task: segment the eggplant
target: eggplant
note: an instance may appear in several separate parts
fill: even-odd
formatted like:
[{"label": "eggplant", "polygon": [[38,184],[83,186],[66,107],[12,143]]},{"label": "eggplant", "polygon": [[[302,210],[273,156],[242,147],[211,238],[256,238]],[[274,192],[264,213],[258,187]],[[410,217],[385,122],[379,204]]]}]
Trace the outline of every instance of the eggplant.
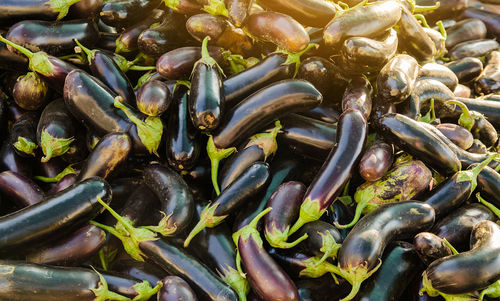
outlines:
[{"label": "eggplant", "polygon": [[487,33],[487,29],[485,25],[481,20],[472,18],[468,18],[457,22],[456,24],[451,27],[447,29],[446,46],[447,49],[451,49],[459,43],[472,40],[483,39],[485,38]]},{"label": "eggplant", "polygon": [[307,238],[297,246],[300,250],[309,255],[320,256],[316,264],[320,264],[328,258],[336,259],[339,250],[341,246],[342,238],[340,233],[332,224],[319,220],[304,225],[299,231],[294,234],[294,236],[303,237],[307,236]]},{"label": "eggplant", "polygon": [[459,83],[467,83],[475,79],[483,70],[483,63],[478,58],[470,57],[466,57],[451,62],[446,64],[449,69],[454,72],[458,79]]},{"label": "eggplant", "polygon": [[[188,79],[193,69],[194,65],[201,57],[201,47],[180,47],[164,54],[156,61],[156,68],[159,74],[167,79],[178,80]],[[219,65],[222,61],[222,53],[221,48],[209,46],[208,48],[209,54]]]},{"label": "eggplant", "polygon": [[486,56],[490,52],[499,48],[500,48],[500,44],[497,41],[489,39],[479,39],[477,40],[473,40],[460,43],[456,45],[449,51],[449,55],[452,60],[460,59],[466,57],[479,57]]},{"label": "eggplant", "polygon": [[454,91],[458,84],[458,79],[454,72],[447,67],[436,63],[427,63],[420,68],[417,80],[429,79],[433,79],[438,81],[442,83],[446,86],[452,91]]},{"label": "eggplant", "polygon": [[500,199],[497,193],[498,188],[497,184],[500,183],[500,174],[495,170],[489,167],[485,167],[479,174],[477,178],[478,186],[479,190],[483,193],[487,195],[490,200],[497,206],[500,206]]},{"label": "eggplant", "polygon": [[441,132],[456,145],[465,150],[469,149],[472,146],[474,138],[470,132],[465,128],[455,124],[449,123],[445,123],[435,126]]},{"label": "eggplant", "polygon": [[369,149],[366,150],[361,158],[359,165],[359,172],[362,177],[367,181],[374,181],[380,179],[388,171],[392,164],[393,160],[393,146],[386,143],[378,139]]},{"label": "eggplant", "polygon": [[32,165],[34,162],[29,158],[25,158],[18,155],[13,147],[6,139],[0,148],[0,168],[2,171],[9,170],[15,172],[24,176],[30,177],[32,173]]},{"label": "eggplant", "polygon": [[474,84],[476,93],[481,95],[483,94],[500,93],[500,51],[492,51],[488,57],[488,62],[484,69],[481,73],[475,80]]},{"label": "eggplant", "polygon": [[338,121],[340,117],[340,113],[339,112],[328,105],[324,104],[321,105],[308,111],[307,111],[299,113],[300,115],[326,123],[332,124],[336,124]]},{"label": "eggplant", "polygon": [[13,124],[9,136],[9,140],[11,144],[19,155],[25,157],[30,157],[35,156],[35,151],[38,146],[36,138],[36,131],[38,123],[39,117],[37,113],[33,112],[26,112],[17,120]]},{"label": "eggplant", "polygon": [[139,88],[136,101],[137,103],[137,108],[143,113],[149,116],[159,116],[166,112],[172,100],[171,94],[169,89],[167,85],[161,81],[157,80],[150,80]]},{"label": "eggplant", "polygon": [[[63,1],[56,3],[49,1],[41,0],[43,1],[37,0],[24,1],[22,2],[9,0],[7,1],[3,1],[0,7],[0,24],[5,25],[11,25],[18,21],[27,20],[41,20],[54,21],[62,19],[67,15],[69,10],[72,5],[79,5],[73,1]],[[81,15],[80,18],[85,18],[90,16],[89,11],[85,16]],[[86,0],[81,2],[87,2]]]},{"label": "eggplant", "polygon": [[445,244],[443,239],[436,235],[432,233],[428,232],[421,232],[414,237],[413,242],[416,251],[419,257],[423,263],[427,266],[431,264],[434,261],[443,257],[452,255],[451,249]]},{"label": "eggplant", "polygon": [[105,3],[101,10],[99,14],[101,20],[106,24],[110,26],[117,27],[127,27],[147,17],[151,11],[160,5],[161,1],[157,0],[135,0],[133,1],[114,1]]},{"label": "eggplant", "polygon": [[476,7],[470,5],[465,11],[461,17],[464,18],[475,18],[480,20],[486,25],[487,31],[487,36],[491,38],[496,38],[500,37],[500,22],[498,19],[498,13],[489,10]]},{"label": "eggplant", "polygon": [[237,27],[241,27],[250,13],[250,10],[253,4],[254,0],[225,0],[224,3],[227,8],[228,16],[229,21]]},{"label": "eggplant", "polygon": [[158,293],[157,301],[183,300],[189,300],[196,301],[198,300],[195,294],[187,282],[181,278],[177,276],[167,276],[161,280],[162,287]]},{"label": "eggplant", "polygon": [[331,275],[326,275],[319,278],[311,279],[301,279],[295,282],[299,295],[300,300],[307,301],[326,301],[334,299],[336,300],[347,294],[349,289],[349,285],[347,281],[340,279],[338,284],[333,281]]},{"label": "eggplant", "polygon": [[302,1],[277,1],[265,0],[258,3],[265,9],[274,11],[289,15],[290,16],[305,26],[321,28],[325,27],[335,15],[337,11],[335,7],[332,3],[314,0]]},{"label": "eggplant", "polygon": [[347,236],[343,243],[338,256],[338,264],[341,276],[352,284],[351,294],[341,300],[347,301],[354,298],[360,289],[362,282],[369,277],[379,269],[382,263],[382,255],[387,245],[392,241],[407,238],[418,233],[429,229],[434,222],[435,216],[434,211],[431,206],[418,201],[406,201],[383,206],[373,212],[360,220]]},{"label": "eggplant", "polygon": [[484,288],[497,281],[500,276],[500,260],[496,255],[500,249],[500,227],[492,221],[482,221],[473,226],[470,241],[471,250],[455,255],[444,257],[433,262],[426,270],[423,275],[424,291],[431,296],[436,296],[441,293],[448,294],[463,294]]},{"label": "eggplant", "polygon": [[366,78],[362,77],[354,77],[347,86],[342,99],[342,111],[344,112],[350,109],[354,109],[358,110],[368,119],[370,115],[372,107],[372,103],[371,96],[373,89],[370,83]]},{"label": "eggplant", "polygon": [[[496,127],[500,126],[500,102],[492,100],[486,100],[467,98],[457,98],[455,99],[465,104],[470,111],[475,111],[484,115],[493,126]],[[460,109],[457,105],[457,112],[456,116],[458,117],[462,111]]]},{"label": "eggplant", "polygon": [[45,198],[44,193],[39,186],[35,183],[29,178],[25,176],[12,171],[5,171],[0,174],[0,191],[2,195],[8,197],[10,201],[16,205],[21,208],[33,205],[40,202]]},{"label": "eggplant", "polygon": [[429,112],[426,114],[435,114],[436,117],[441,118],[449,117],[454,115],[455,104],[447,101],[453,100],[455,96],[449,88],[441,82],[434,79],[423,79],[417,81],[414,89],[409,98],[409,103],[405,113],[409,117],[420,121],[423,118],[424,112]]},{"label": "eggplant", "polygon": [[45,82],[34,72],[28,72],[27,74],[19,77],[13,89],[12,93],[14,100],[18,106],[26,110],[30,110],[34,111],[39,109],[43,107],[50,100],[51,94],[49,88]]},{"label": "eggplant", "polygon": [[403,54],[399,54],[394,57],[382,68],[377,76],[377,86],[379,98],[383,99],[384,103],[392,103],[396,104],[405,100],[413,91],[418,73],[418,62],[411,56]]},{"label": "eggplant", "polygon": [[[436,8],[431,10],[427,10],[422,12],[427,20],[432,23],[433,23],[439,20],[452,19],[464,12],[467,8],[468,2],[464,0],[446,0],[442,1],[432,0],[419,0],[415,3],[420,6],[430,6]],[[441,4],[437,4],[438,1]]]},{"label": "eggplant", "polygon": [[467,86],[460,84],[459,83],[453,92],[456,97],[463,97],[467,98],[471,97],[472,93],[472,90]]},{"label": "eggplant", "polygon": [[486,145],[479,140],[478,139],[474,139],[472,144],[470,148],[467,149],[468,152],[480,154],[487,154],[488,152]]},{"label": "eggplant", "polygon": [[23,72],[28,70],[28,61],[26,57],[17,54],[10,51],[5,43],[0,42],[0,57],[1,59],[0,70],[17,71],[21,71]]},{"label": "eggplant", "polygon": [[138,38],[141,33],[155,23],[160,22],[165,15],[165,11],[160,9],[155,9],[148,17],[124,29],[124,31],[119,34],[119,36],[114,39],[111,51],[115,51],[117,53],[132,53],[138,51]]},{"label": "eggplant", "polygon": [[137,279],[149,281],[148,282],[153,285],[159,281],[167,275],[167,273],[159,267],[152,263],[142,262],[136,261],[132,259],[121,259],[113,262],[112,270],[124,275],[133,277]]}]

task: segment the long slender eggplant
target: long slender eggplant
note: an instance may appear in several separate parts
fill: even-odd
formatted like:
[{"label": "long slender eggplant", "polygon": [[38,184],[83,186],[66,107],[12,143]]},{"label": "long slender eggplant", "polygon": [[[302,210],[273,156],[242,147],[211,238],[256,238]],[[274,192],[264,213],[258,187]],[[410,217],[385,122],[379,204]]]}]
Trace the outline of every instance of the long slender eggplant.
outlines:
[{"label": "long slender eggplant", "polygon": [[99,32],[95,23],[91,20],[78,20],[59,22],[53,22],[33,20],[28,20],[17,23],[9,28],[6,38],[14,43],[26,48],[34,52],[42,51],[50,55],[57,56],[61,56],[68,55],[73,53],[73,49],[76,45],[73,39],[77,39],[90,47],[96,44],[99,39]]},{"label": "long slender eggplant", "polygon": [[4,217],[0,218],[0,232],[2,233],[0,243],[0,249],[4,250],[24,246],[52,238],[72,230],[85,223],[102,211],[102,208],[96,200],[99,199],[109,202],[111,195],[111,189],[107,183],[97,178],[92,178],[75,185],[53,196],[51,196],[38,203],[15,212]]},{"label": "long slender eggplant", "polygon": [[488,57],[488,62],[484,69],[481,73],[475,80],[474,84],[476,93],[483,94],[500,93],[500,51],[492,51]]},{"label": "long slender eggplant", "polygon": [[0,290],[0,297],[2,300],[17,301],[26,300],[24,301],[53,300],[94,300],[98,299],[107,300],[127,300],[127,297],[118,294],[109,290],[106,282],[102,276],[96,272],[89,269],[72,267],[53,267],[45,265],[36,264],[17,261],[0,261],[0,268],[3,272],[0,277],[3,283],[8,283],[8,286],[3,286]]},{"label": "long slender eggplant", "polygon": [[[5,25],[11,25],[18,21],[27,20],[40,20],[55,21],[64,18],[68,13],[71,6],[78,2],[78,1],[73,0],[57,2],[40,0],[22,1],[7,0],[9,1],[3,1],[0,7],[0,24]],[[80,16],[80,18],[85,18],[90,15],[85,16]]]},{"label": "long slender eggplant", "polygon": [[125,276],[118,273],[108,271],[98,270],[100,274],[104,279],[107,284],[109,289],[123,296],[127,297],[131,299],[142,300],[148,300],[158,292],[162,286],[161,282],[152,289],[150,282],[140,280],[130,276]]},{"label": "long slender eggplant", "polygon": [[413,242],[416,251],[419,257],[426,266],[430,265],[434,261],[443,257],[452,255],[451,249],[445,244],[443,239],[436,235],[432,233],[428,232],[421,232],[414,237]]},{"label": "long slender eggplant", "polygon": [[442,238],[447,240],[454,247],[461,251],[469,249],[469,241],[471,232],[474,225],[481,221],[485,220],[496,221],[497,219],[491,210],[481,204],[474,203],[474,204],[465,205],[452,212],[433,226],[431,232]]},{"label": "long slender eggplant", "polygon": [[314,119],[323,122],[332,124],[336,124],[338,121],[340,117],[340,113],[329,105],[328,105],[324,103],[323,104],[317,107],[307,111],[299,113],[300,115]]},{"label": "long slender eggplant", "polygon": [[65,265],[63,266],[79,265],[97,254],[100,248],[104,245],[106,238],[105,232],[101,229],[93,225],[89,224],[79,229],[62,239],[32,251],[26,257],[26,261],[33,263],[55,265]]},{"label": "long slender eggplant", "polygon": [[[432,0],[417,0],[416,4],[420,6],[433,6],[436,8],[432,10],[427,10],[422,12],[427,19],[431,22],[435,22],[439,20],[452,19],[459,15],[467,9],[468,2],[464,0],[448,0],[444,1]],[[439,2],[439,4],[436,3]]]},{"label": "long slender eggplant", "polygon": [[305,185],[299,182],[291,181],[282,184],[278,187],[268,201],[267,206],[273,208],[274,210],[267,214],[264,219],[265,228],[264,230],[265,237],[271,246],[277,248],[291,248],[308,238],[308,234],[304,234],[292,242],[287,242],[288,238],[288,233],[293,222],[298,216],[301,201],[305,193],[306,189]]},{"label": "long slender eggplant", "polygon": [[392,143],[412,155],[421,160],[425,163],[446,175],[453,174],[461,169],[461,165],[459,160],[454,152],[432,132],[418,122],[403,115],[391,113],[386,115],[379,119],[377,126],[378,131],[384,139]]},{"label": "long slender eggplant", "polygon": [[354,199],[357,203],[353,220],[348,225],[340,225],[335,222],[335,226],[340,229],[352,227],[357,223],[362,214],[368,214],[380,207],[390,203],[409,200],[416,196],[420,195],[430,188],[432,181],[432,173],[423,162],[416,160],[410,160],[398,164],[380,179],[373,182],[366,182],[358,186],[354,195]]},{"label": "long slender eggplant", "polygon": [[341,246],[342,238],[339,232],[332,224],[319,220],[305,225],[297,232],[293,235],[301,237],[307,235],[307,239],[300,243],[297,247],[305,253],[309,255],[320,256],[319,261],[316,263],[320,264],[328,258],[336,259],[339,250]]},{"label": "long slender eggplant", "polygon": [[24,157],[28,156],[29,157],[35,156],[35,151],[38,146],[36,138],[36,130],[38,123],[39,117],[37,113],[33,112],[25,112],[19,119],[14,122],[10,131],[9,140],[11,144],[19,155]]},{"label": "long slender eggplant", "polygon": [[251,223],[237,231],[233,235],[233,239],[237,244],[239,253],[248,278],[253,289],[260,297],[266,300],[272,299],[288,301],[294,300],[295,301],[299,300],[297,289],[292,281],[289,277],[282,269],[270,256],[263,247],[263,243],[259,233],[256,228],[258,221],[273,208],[268,208],[256,216]]},{"label": "long slender eggplant", "polygon": [[266,87],[251,95],[227,112],[225,121],[219,127],[213,138],[213,142],[217,148],[225,148],[233,144],[246,137],[274,119],[277,119],[286,114],[309,109],[321,103],[322,97],[320,93],[310,83],[300,80],[284,80]]},{"label": "long slender eggplant", "polygon": [[120,167],[126,160],[132,148],[130,137],[125,133],[110,133],[102,138],[89,155],[78,176],[78,180],[80,181],[96,176],[106,179],[114,170]]},{"label": "long slender eggplant", "polygon": [[354,109],[349,109],[343,112],[339,121],[339,126],[337,138],[337,147],[331,150],[328,157],[306,192],[300,211],[299,218],[290,230],[289,234],[296,232],[302,225],[319,219],[340,193],[342,189],[350,178],[352,171],[361,157],[367,134],[367,122],[362,112]]},{"label": "long slender eggplant", "polygon": [[353,299],[359,291],[362,282],[368,278],[379,269],[382,263],[382,255],[387,245],[392,241],[411,237],[417,233],[427,230],[431,227],[435,219],[434,211],[431,206],[418,201],[407,201],[398,203],[391,204],[381,207],[359,221],[346,238],[343,243],[339,253],[338,262],[342,277],[350,282],[352,286],[351,294],[341,300],[345,301]]},{"label": "long slender eggplant", "polygon": [[196,62],[193,68],[193,72],[191,78],[191,87],[188,94],[189,111],[192,122],[197,129],[207,131],[212,131],[219,126],[223,117],[225,112],[224,99],[224,92],[222,85],[221,73],[223,73],[221,69],[216,62],[210,55],[208,51],[207,44],[210,38],[208,37],[203,40],[201,52],[202,54],[201,59]]},{"label": "long slender eggplant", "polygon": [[152,263],[142,262],[136,261],[132,259],[119,259],[113,263],[112,270],[124,275],[130,276],[142,280],[147,280],[152,286],[166,276],[167,274],[164,270]]},{"label": "long slender eggplant", "polygon": [[29,178],[25,176],[12,171],[5,171],[0,174],[0,191],[2,195],[8,197],[10,201],[14,203],[21,208],[33,205],[40,202],[44,199],[44,194],[40,187]]},{"label": "long slender eggplant", "polygon": [[458,79],[454,72],[447,67],[436,63],[427,63],[420,68],[417,80],[428,79],[433,79],[439,81],[449,88],[452,91],[454,91],[458,84]]},{"label": "long slender eggplant", "polygon": [[90,69],[93,75],[98,78],[119,96],[121,96],[126,103],[133,106],[135,105],[135,96],[133,88],[130,82],[124,73],[110,55],[109,55],[103,51],[97,50],[91,50],[82,44],[85,42],[75,39],[75,42],[87,57],[87,61]]},{"label": "long slender eggplant", "polygon": [[191,231],[184,242],[184,247],[187,247],[194,236],[206,227],[215,227],[237,209],[243,205],[248,199],[261,190],[264,189],[270,176],[269,172],[269,168],[266,163],[256,162],[249,167],[211,203],[204,208],[200,215],[200,220]]},{"label": "long slender eggplant", "polygon": [[[492,100],[485,100],[469,98],[455,98],[465,104],[470,111],[475,111],[485,115],[490,123],[497,128],[500,126],[500,102]],[[457,105],[457,117],[460,115],[461,111]]]},{"label": "long slender eggplant", "polygon": [[29,110],[37,110],[44,106],[50,99],[51,95],[49,88],[45,82],[34,72],[28,72],[27,74],[19,77],[13,89],[12,93],[14,100],[18,106],[24,109]]},{"label": "long slender eggplant", "polygon": [[460,21],[451,27],[447,29],[446,46],[447,49],[452,49],[456,44],[467,41],[472,40],[483,39],[486,37],[487,29],[485,25],[481,20],[472,18],[468,18]]},{"label": "long slender eggplant", "polygon": [[484,288],[498,280],[500,276],[500,260],[496,255],[500,249],[500,227],[492,221],[482,221],[473,226],[470,244],[471,250],[459,254],[446,257],[437,260],[430,265],[423,274],[424,289],[430,296],[436,296],[440,293],[449,294],[463,294],[471,292],[475,290]]},{"label": "long slender eggplant", "polygon": [[330,20],[334,17],[337,10],[333,4],[321,1],[314,0],[302,1],[273,1],[267,0],[258,2],[263,8],[286,14],[299,21],[306,26],[309,26],[321,28],[325,27]]},{"label": "long slender eggplant", "polygon": [[449,139],[454,143],[461,148],[465,150],[469,149],[472,146],[474,138],[470,132],[465,128],[455,124],[451,123],[443,123],[436,126],[436,128],[440,131]]},{"label": "long slender eggplant", "polygon": [[201,146],[197,138],[197,132],[191,122],[190,123],[188,108],[188,93],[186,89],[182,87],[177,87],[173,94],[172,106],[169,117],[168,130],[166,134],[166,152],[169,165],[178,170],[189,170],[195,165],[199,158]]},{"label": "long slender eggplant", "polygon": [[[179,80],[188,79],[193,69],[194,65],[201,57],[201,47],[180,47],[163,54],[156,63],[156,68],[159,74],[168,79],[175,80]],[[218,47],[208,46],[209,55],[219,64],[222,62],[222,53],[221,48]]]},{"label": "long slender eggplant", "polygon": [[424,30],[418,21],[410,11],[404,7],[402,9],[401,18],[398,23],[398,46],[401,50],[406,51],[413,56],[420,62],[424,62],[432,60],[436,56],[437,52],[436,46]]},{"label": "long slender eggplant", "polygon": [[127,27],[147,17],[151,11],[160,5],[161,1],[157,0],[135,0],[133,1],[116,1],[108,2],[103,6],[99,15],[101,20],[106,24],[110,26],[117,27]]},{"label": "long slender eggplant", "polygon": [[413,91],[418,73],[418,62],[411,56],[403,54],[399,54],[392,58],[380,71],[377,77],[377,88],[380,98],[383,99],[385,103],[392,103],[396,104],[405,100]]},{"label": "long slender eggplant", "polygon": [[490,52],[499,48],[500,48],[500,44],[496,41],[491,39],[478,39],[480,40],[475,40],[463,42],[456,45],[451,50],[450,48],[449,54],[450,58],[454,60],[459,59],[466,57],[479,57],[486,56]]},{"label": "long slender eggplant", "polygon": [[483,63],[478,58],[468,57],[464,57],[466,58],[459,59],[446,64],[447,67],[454,72],[458,79],[459,83],[467,83],[471,81],[477,77],[483,70]]},{"label": "long slender eggplant", "polygon": [[161,209],[164,215],[163,227],[162,235],[167,236],[173,235],[182,231],[190,224],[194,209],[193,197],[188,186],[179,174],[167,167],[159,164],[152,164],[145,168],[143,176],[144,182],[154,193],[160,201],[161,205]]},{"label": "long slender eggplant", "polygon": [[167,276],[161,280],[162,287],[158,293],[158,301],[183,300],[189,300],[196,301],[198,300],[195,294],[192,290],[187,282],[181,278],[177,276]]}]

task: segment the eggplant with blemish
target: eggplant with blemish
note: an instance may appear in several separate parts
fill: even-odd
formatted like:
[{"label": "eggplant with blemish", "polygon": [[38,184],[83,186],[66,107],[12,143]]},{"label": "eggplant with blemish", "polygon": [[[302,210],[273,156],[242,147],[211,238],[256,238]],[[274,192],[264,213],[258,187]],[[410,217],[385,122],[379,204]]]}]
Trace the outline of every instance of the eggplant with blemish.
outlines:
[{"label": "eggplant with blemish", "polygon": [[265,188],[269,179],[269,168],[266,163],[256,162],[250,166],[211,203],[206,206],[202,211],[200,215],[200,219],[191,231],[184,242],[184,246],[187,247],[192,239],[202,230],[207,227],[213,228],[219,224],[237,209],[243,205],[249,198]]},{"label": "eggplant with blemish", "polygon": [[445,66],[435,63],[427,63],[420,68],[417,80],[429,79],[433,79],[438,81],[442,83],[446,86],[452,91],[454,91],[458,84],[458,79],[454,72]]},{"label": "eggplant with blemish", "polygon": [[492,51],[488,57],[488,62],[484,69],[481,73],[475,80],[474,84],[476,92],[482,95],[484,94],[499,93],[500,91],[500,51]]},{"label": "eggplant with blemish", "polygon": [[166,136],[166,148],[167,158],[169,165],[178,170],[189,170],[195,165],[198,160],[200,153],[200,143],[197,137],[197,132],[190,120],[188,108],[188,91],[183,87],[177,87],[173,94],[172,105],[169,118]]},{"label": "eggplant with blemish", "polygon": [[0,191],[3,196],[8,197],[9,201],[21,208],[29,206],[41,202],[44,198],[44,194],[40,187],[29,178],[25,176],[12,171],[5,171],[0,174]]},{"label": "eggplant with blemish", "polygon": [[257,40],[275,44],[278,48],[287,50],[293,53],[299,52],[306,49],[310,41],[309,36],[302,25],[290,16],[281,13],[268,11],[270,12],[262,12],[253,14],[248,17],[245,26],[245,31]]},{"label": "eggplant with blemish", "polygon": [[455,152],[450,149],[450,147],[440,140],[436,138],[437,136],[423,125],[416,121],[403,115],[391,113],[384,116],[378,120],[377,127],[377,131],[385,141],[392,143],[416,158],[421,160],[433,168],[446,175],[453,174],[461,169],[461,164]]},{"label": "eggplant with blemish", "polygon": [[106,238],[105,232],[101,229],[93,225],[86,225],[67,236],[59,240],[28,253],[25,260],[28,262],[40,264],[59,265],[69,266],[74,265],[79,265],[97,254],[99,250],[104,245]]},{"label": "eggplant with blemish", "polygon": [[424,279],[424,291],[431,296],[436,296],[440,293],[449,294],[463,294],[484,288],[498,280],[500,276],[500,260],[497,255],[500,249],[500,227],[492,221],[481,221],[474,225],[471,233],[470,244],[471,250],[459,254],[446,257],[434,261],[426,270],[423,275]]},{"label": "eggplant with blemish", "polygon": [[456,45],[462,42],[473,40],[483,39],[486,37],[487,29],[485,25],[481,20],[472,18],[467,18],[469,19],[464,19],[458,22],[453,26],[447,29],[446,46],[447,49],[452,49]]},{"label": "eggplant with blemish", "polygon": [[474,139],[472,145],[466,150],[471,153],[482,154],[486,154],[488,153],[488,149],[485,144],[478,139]]},{"label": "eggplant with blemish", "polygon": [[26,48],[34,52],[42,51],[50,55],[57,56],[69,55],[73,53],[73,49],[76,45],[73,39],[77,39],[82,43],[90,47],[96,44],[99,38],[99,32],[95,23],[91,20],[79,20],[59,22],[54,22],[31,20],[17,23],[10,27],[9,31],[6,35],[6,39],[11,41],[16,44]]},{"label": "eggplant with blemish", "polygon": [[452,60],[455,60],[467,57],[480,57],[485,56],[492,51],[500,48],[500,44],[496,40],[488,39],[480,39],[476,40],[473,40],[460,43],[456,45],[449,51],[449,55]]},{"label": "eggplant with blemish", "polygon": [[12,94],[15,101],[17,105],[26,110],[37,110],[44,106],[48,102],[51,95],[49,88],[45,82],[34,72],[28,72],[26,75],[20,76],[14,86]]},{"label": "eggplant with blemish", "polygon": [[435,218],[434,210],[427,204],[415,201],[407,201],[398,203],[388,204],[379,208],[359,221],[347,236],[343,243],[339,253],[338,264],[342,277],[350,282],[352,286],[351,293],[342,300],[350,300],[354,298],[360,289],[362,282],[369,277],[379,269],[382,263],[382,255],[386,247],[391,241],[408,238],[415,234],[429,229],[434,222]]},{"label": "eggplant with blemish", "polygon": [[496,221],[497,219],[493,212],[483,205],[475,203],[473,204],[465,205],[452,212],[435,224],[430,232],[448,241],[454,247],[461,251],[469,249],[469,241],[471,232],[474,225],[481,221],[487,220],[492,221]]},{"label": "eggplant with blemish", "polygon": [[454,72],[458,79],[459,83],[467,83],[475,79],[483,70],[483,63],[478,58],[470,57],[466,57],[451,62],[446,64],[449,69]]},{"label": "eggplant with blemish", "polygon": [[444,243],[442,238],[432,233],[428,232],[421,232],[414,237],[413,242],[416,251],[419,257],[426,266],[430,265],[434,261],[443,257],[452,255],[451,249]]},{"label": "eggplant with blemish", "polygon": [[36,131],[39,117],[37,113],[33,112],[25,112],[12,126],[9,136],[9,140],[11,144],[19,155],[25,157],[31,157],[35,156],[35,149],[38,147],[36,137]]},{"label": "eggplant with blemish", "polygon": [[198,300],[195,293],[192,290],[188,283],[181,278],[177,276],[167,276],[161,280],[162,287],[158,293],[158,301],[181,300],[189,300],[196,301]]},{"label": "eggplant with blemish", "polygon": [[143,19],[149,15],[151,11],[160,5],[161,1],[157,0],[135,0],[131,1],[116,1],[108,2],[103,6],[99,15],[100,19],[106,24],[110,26],[117,27],[127,27]]},{"label": "eggplant with blemish", "polygon": [[359,165],[359,172],[362,177],[367,181],[374,181],[379,179],[388,171],[392,164],[393,160],[393,146],[386,143],[378,139],[369,149],[367,149],[361,158]]},{"label": "eggplant with blemish", "polygon": [[325,213],[327,209],[340,194],[342,189],[350,178],[352,173],[362,154],[362,151],[365,144],[368,130],[366,120],[363,113],[357,110],[351,108],[343,112],[339,121],[339,126],[337,138],[337,147],[331,150],[325,162],[309,187],[302,202],[298,220],[295,223],[290,230],[290,234],[296,232],[302,225],[319,219]]},{"label": "eggplant with blemish", "polygon": [[418,73],[418,62],[412,56],[401,54],[392,58],[380,71],[377,77],[377,87],[380,98],[386,103],[392,103],[396,104],[405,100],[413,91]]},{"label": "eggplant with blemish", "polygon": [[470,132],[463,127],[455,124],[449,123],[444,123],[436,126],[436,128],[455,144],[464,150],[468,150],[472,146],[474,138]]},{"label": "eggplant with blemish", "polygon": [[320,220],[305,224],[299,231],[295,233],[293,237],[301,237],[307,235],[307,239],[300,243],[297,247],[305,253],[309,255],[318,256],[319,260],[316,264],[320,264],[325,260],[329,258],[336,259],[339,250],[341,246],[342,238],[340,232],[331,224]]},{"label": "eggplant with blemish", "polygon": [[[156,68],[159,74],[167,79],[176,80],[188,79],[196,62],[201,58],[201,47],[180,47],[163,54],[156,63]],[[216,60],[219,65],[222,61],[222,55],[221,48],[209,46],[208,49],[210,56]]]},{"label": "eggplant with blemish", "polygon": [[301,80],[284,80],[268,86],[249,96],[227,112],[225,120],[219,127],[214,134],[213,141],[218,148],[225,148],[232,145],[271,121],[279,118],[286,114],[306,110],[314,107],[321,103],[322,97],[320,93],[308,82]]}]

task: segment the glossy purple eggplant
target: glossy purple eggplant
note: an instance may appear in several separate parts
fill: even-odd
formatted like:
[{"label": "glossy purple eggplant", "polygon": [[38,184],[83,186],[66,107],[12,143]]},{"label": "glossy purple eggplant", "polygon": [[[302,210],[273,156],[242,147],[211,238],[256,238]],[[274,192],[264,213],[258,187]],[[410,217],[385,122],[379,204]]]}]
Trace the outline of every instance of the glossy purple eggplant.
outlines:
[{"label": "glossy purple eggplant", "polygon": [[34,72],[28,72],[26,75],[20,76],[14,86],[12,94],[15,101],[17,105],[26,110],[37,110],[43,107],[49,101],[51,96],[51,92],[49,88],[45,82]]},{"label": "glossy purple eggplant", "polygon": [[44,198],[44,194],[42,190],[31,179],[24,176],[15,172],[9,171],[5,171],[0,174],[0,191],[2,195],[8,197],[10,201],[17,205],[17,206],[21,208],[29,206],[41,202]]},{"label": "glossy purple eggplant", "polygon": [[487,31],[487,36],[491,38],[496,38],[497,40],[500,36],[500,25],[499,16],[498,12],[494,12],[489,10],[476,7],[470,5],[461,16],[463,18],[475,18],[480,20],[486,25]]},{"label": "glossy purple eggplant", "polygon": [[440,131],[449,139],[454,143],[461,148],[465,150],[469,149],[472,145],[474,139],[471,133],[464,128],[458,125],[450,123],[445,123],[435,126]]},{"label": "glossy purple eggplant", "polygon": [[413,244],[417,253],[419,257],[422,261],[427,266],[436,260],[443,257],[452,255],[451,249],[444,243],[443,239],[436,235],[432,233],[428,232],[421,232],[415,236],[413,240]]},{"label": "glossy purple eggplant", "polygon": [[305,235],[309,237],[297,246],[302,252],[309,255],[318,256],[317,265],[330,258],[334,260],[337,258],[338,251],[341,247],[342,237],[339,231],[330,223],[319,220],[304,225],[299,231],[295,233],[293,237]]},{"label": "glossy purple eggplant", "polygon": [[127,27],[147,17],[151,11],[160,5],[161,1],[157,0],[135,0],[131,1],[116,1],[108,2],[103,6],[99,15],[100,19],[107,25],[115,27]]},{"label": "glossy purple eggplant", "polygon": [[466,57],[461,59],[450,62],[445,65],[446,66],[455,73],[460,83],[467,83],[471,81],[477,77],[483,70],[483,65],[482,61],[477,58],[471,57]]},{"label": "glossy purple eggplant", "polygon": [[[163,54],[158,60],[156,64],[156,68],[159,74],[168,79],[177,80],[188,79],[193,69],[194,65],[201,57],[201,47],[180,47]],[[216,60],[219,65],[222,61],[222,55],[221,48],[209,46],[208,49],[210,56]]]},{"label": "glossy purple eggplant", "polygon": [[143,113],[149,116],[159,116],[166,112],[172,100],[172,96],[168,87],[164,82],[157,80],[150,80],[140,87],[137,93],[136,104],[138,109]]},{"label": "glossy purple eggplant", "polygon": [[377,77],[377,87],[379,98],[383,100],[384,103],[392,103],[396,104],[405,100],[413,91],[418,73],[418,62],[411,56],[403,54],[400,54],[391,59],[381,70]]},{"label": "glossy purple eggplant", "polygon": [[359,165],[359,172],[362,177],[367,181],[374,181],[379,179],[388,171],[392,164],[393,160],[393,146],[384,142],[378,139],[362,156]]},{"label": "glossy purple eggplant", "polygon": [[479,76],[475,80],[475,92],[481,95],[486,94],[491,94],[500,93],[500,51],[492,51],[488,56],[488,62]]},{"label": "glossy purple eggplant", "polygon": [[181,278],[177,276],[168,276],[160,280],[163,286],[158,293],[157,301],[162,301],[187,300],[197,301],[198,300],[195,293],[193,292],[188,283]]}]

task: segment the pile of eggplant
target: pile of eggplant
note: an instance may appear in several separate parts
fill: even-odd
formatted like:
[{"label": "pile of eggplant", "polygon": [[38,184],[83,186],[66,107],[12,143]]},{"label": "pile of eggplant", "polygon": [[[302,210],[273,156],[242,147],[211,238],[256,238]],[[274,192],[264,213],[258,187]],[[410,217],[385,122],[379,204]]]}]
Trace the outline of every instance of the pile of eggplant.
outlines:
[{"label": "pile of eggplant", "polygon": [[479,5],[470,6],[466,0],[339,0],[0,0],[0,301],[73,300],[130,300],[293,301],[500,300],[500,14]]}]

